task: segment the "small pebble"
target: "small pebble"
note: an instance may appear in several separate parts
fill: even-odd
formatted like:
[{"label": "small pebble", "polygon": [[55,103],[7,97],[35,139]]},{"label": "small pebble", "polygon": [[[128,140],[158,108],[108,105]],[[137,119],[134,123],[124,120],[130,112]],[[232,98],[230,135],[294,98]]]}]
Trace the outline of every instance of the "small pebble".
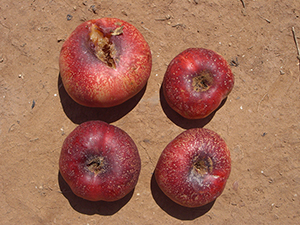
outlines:
[{"label": "small pebble", "polygon": [[72,15],[68,14],[67,17],[67,21],[69,21],[74,17]]}]

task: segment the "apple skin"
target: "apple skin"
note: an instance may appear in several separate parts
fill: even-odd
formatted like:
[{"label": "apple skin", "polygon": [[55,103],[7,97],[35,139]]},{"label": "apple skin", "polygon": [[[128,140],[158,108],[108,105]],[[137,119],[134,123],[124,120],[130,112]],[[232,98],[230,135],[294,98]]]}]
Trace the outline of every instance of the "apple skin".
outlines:
[{"label": "apple skin", "polygon": [[182,116],[188,119],[201,119],[206,117],[218,108],[224,98],[225,99],[231,91],[234,85],[234,77],[228,64],[222,56],[211,50],[200,48],[189,48],[177,55],[170,63],[166,71],[163,82],[163,91],[165,99],[171,108]]},{"label": "apple skin", "polygon": [[110,202],[118,200],[126,196],[129,192],[133,190],[137,183],[141,167],[141,162],[137,147],[129,135],[119,128],[101,121],[88,121],[78,126],[68,135],[63,144],[60,156],[59,163],[60,173],[75,195],[87,200],[94,201],[99,201],[101,200]]},{"label": "apple skin", "polygon": [[[65,41],[61,49],[59,60],[60,75],[64,86],[67,92],[73,100],[82,105],[90,107],[110,107],[118,105],[129,99],[138,93],[146,84],[151,72],[152,62],[151,52],[148,44],[140,32],[132,25],[122,20],[115,18],[102,18],[100,19],[90,20],[83,23],[78,26]],[[111,46],[111,50],[100,48],[103,54],[108,57],[110,51],[109,58],[114,60],[115,64],[115,69],[96,56],[98,43],[92,40],[91,33],[99,35],[100,31],[106,38],[107,43],[106,47]],[[122,28],[119,34],[113,35],[112,32]]]},{"label": "apple skin", "polygon": [[155,169],[155,177],[158,185],[165,195],[178,204],[189,208],[199,207],[207,204],[213,201],[219,196],[220,196],[224,189],[231,170],[231,162],[230,153],[224,140],[215,132],[204,128],[195,128],[184,131],[180,134],[166,146],[159,159]]}]

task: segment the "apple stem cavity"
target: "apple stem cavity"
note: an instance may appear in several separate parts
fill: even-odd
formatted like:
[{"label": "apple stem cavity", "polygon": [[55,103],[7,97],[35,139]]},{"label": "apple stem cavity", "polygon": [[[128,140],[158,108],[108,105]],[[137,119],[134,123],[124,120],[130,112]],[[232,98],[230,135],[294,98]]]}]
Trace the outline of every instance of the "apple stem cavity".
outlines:
[{"label": "apple stem cavity", "polygon": [[99,174],[99,173],[104,171],[104,158],[102,157],[96,157],[89,161],[89,163],[87,165],[88,169],[96,175]]},{"label": "apple stem cavity", "polygon": [[193,164],[193,168],[201,175],[203,175],[211,173],[213,169],[213,162],[211,158],[207,156],[207,157],[202,158],[198,160]]},{"label": "apple stem cavity", "polygon": [[202,72],[192,79],[192,83],[194,90],[198,92],[201,91],[205,91],[209,89],[211,87],[213,80],[211,73],[208,71],[202,71]]},{"label": "apple stem cavity", "polygon": [[91,31],[89,34],[90,40],[91,40],[94,51],[94,53],[97,57],[100,60],[104,63],[111,68],[116,69],[116,64],[114,58],[116,54],[116,49],[114,43],[113,44],[110,40],[111,36],[115,36],[119,35],[123,33],[123,26],[121,27],[116,28],[115,30],[111,32],[106,35],[101,31],[101,28],[94,24],[92,24],[91,27]]}]

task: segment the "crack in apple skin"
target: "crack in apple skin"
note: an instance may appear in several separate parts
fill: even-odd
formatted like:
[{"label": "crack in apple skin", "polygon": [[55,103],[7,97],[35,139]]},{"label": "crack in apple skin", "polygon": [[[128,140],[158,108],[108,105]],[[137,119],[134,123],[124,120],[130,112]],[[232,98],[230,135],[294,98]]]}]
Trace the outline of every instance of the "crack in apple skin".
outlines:
[{"label": "crack in apple skin", "polygon": [[223,99],[227,97],[232,90],[234,85],[234,77],[228,64],[222,56],[211,50],[199,48],[189,48],[177,55],[169,64],[165,74],[162,86],[164,96],[169,106],[175,111],[185,118],[190,119],[201,119],[207,117],[219,107]]},{"label": "crack in apple skin", "polygon": [[202,206],[211,202],[221,195],[224,189],[231,170],[231,165],[230,152],[224,140],[216,133],[210,130],[203,128],[194,128],[183,132],[170,142],[163,151],[159,159],[155,169],[155,177],[158,185],[165,194],[173,201],[183,206],[192,208]]},{"label": "crack in apple skin", "polygon": [[116,48],[114,43],[112,43],[110,39],[112,35],[114,36],[122,34],[123,33],[119,31],[115,31],[120,29],[118,28],[114,31],[105,35],[101,30],[102,29],[95,24],[92,24],[90,30],[89,37],[90,35],[90,41],[93,42],[91,46],[94,52],[98,59],[102,61],[104,63],[111,68],[116,69],[116,63],[114,58],[116,55]]}]

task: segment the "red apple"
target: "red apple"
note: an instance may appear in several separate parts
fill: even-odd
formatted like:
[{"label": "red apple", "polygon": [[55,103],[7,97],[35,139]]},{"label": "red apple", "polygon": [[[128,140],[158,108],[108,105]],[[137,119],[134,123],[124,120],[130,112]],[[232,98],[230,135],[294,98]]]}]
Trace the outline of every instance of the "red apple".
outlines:
[{"label": "red apple", "polygon": [[129,135],[119,128],[101,121],[88,121],[80,125],[76,128],[68,135],[63,144],[59,161],[59,167],[61,175],[72,190],[74,194],[82,198],[92,201],[115,201],[120,199],[132,191],[137,183],[141,167],[141,162],[137,147]]},{"label": "red apple", "polygon": [[186,130],[169,143],[163,151],[156,166],[155,172],[155,176],[157,183],[160,188],[170,199],[179,204],[186,207],[199,207],[207,204],[215,200],[223,191],[231,170],[231,165],[230,152],[227,147],[225,141],[216,133],[210,130],[202,128],[193,128],[195,129]]},{"label": "red apple", "polygon": [[152,63],[152,58],[149,46],[140,32],[132,25],[122,20],[114,18],[102,18],[85,22],[79,25],[66,40],[62,47],[59,60],[60,74],[64,86],[67,92],[73,100],[82,105],[90,107],[110,107],[121,104],[135,95],[145,86],[150,75]]},{"label": "red apple", "polygon": [[228,64],[222,56],[211,50],[200,48],[189,48],[178,55],[172,60],[168,67],[163,80],[163,92],[166,100],[170,107],[182,116],[188,119],[198,119],[205,118],[218,108],[224,98],[226,98],[233,88],[234,82],[234,77]]}]

